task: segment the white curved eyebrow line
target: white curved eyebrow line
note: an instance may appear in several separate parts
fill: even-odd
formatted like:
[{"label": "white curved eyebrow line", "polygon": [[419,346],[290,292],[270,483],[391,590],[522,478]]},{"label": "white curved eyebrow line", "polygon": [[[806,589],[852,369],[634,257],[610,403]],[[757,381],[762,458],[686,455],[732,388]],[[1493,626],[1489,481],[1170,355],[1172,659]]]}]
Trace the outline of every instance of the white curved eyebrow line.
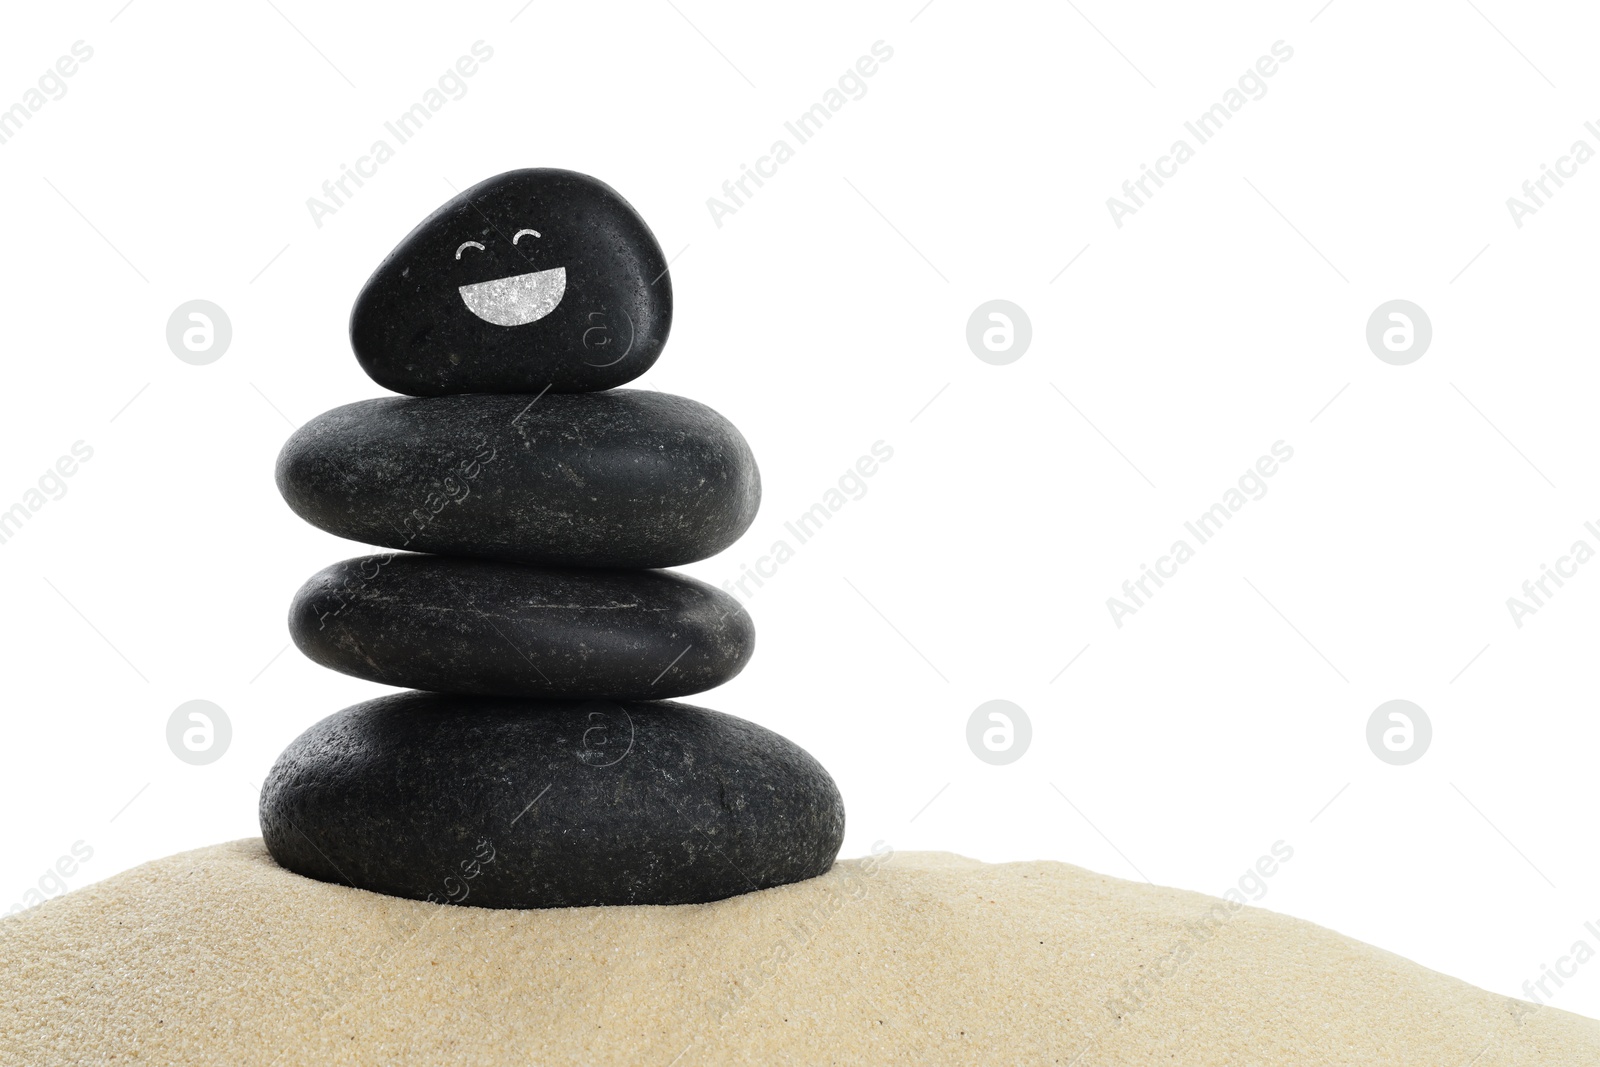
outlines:
[{"label": "white curved eyebrow line", "polygon": [[513,238],[513,246],[517,243],[521,236],[527,234],[531,234],[537,238],[542,238],[542,235],[536,230],[526,228],[518,231]]},{"label": "white curved eyebrow line", "polygon": [[468,241],[463,243],[457,248],[454,258],[459,261],[463,251],[469,247],[477,248],[479,250],[484,250],[485,246],[479,242],[473,241]]}]

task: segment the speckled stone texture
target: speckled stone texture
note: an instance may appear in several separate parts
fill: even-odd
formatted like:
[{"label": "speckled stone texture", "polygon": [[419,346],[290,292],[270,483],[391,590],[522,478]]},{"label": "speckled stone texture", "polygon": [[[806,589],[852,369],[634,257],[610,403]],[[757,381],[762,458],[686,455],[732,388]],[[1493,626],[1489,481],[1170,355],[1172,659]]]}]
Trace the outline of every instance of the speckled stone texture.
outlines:
[{"label": "speckled stone texture", "polygon": [[523,169],[494,176],[460,193],[423,221],[384,259],[357,297],[350,320],[350,342],[363,369],[384,388],[418,397],[475,392],[521,393],[590,391],[611,388],[636,378],[654,363],[667,339],[672,317],[671,282],[663,252],[639,214],[609,186],[586,175],[558,169]]},{"label": "speckled stone texture", "polygon": [[733,597],[700,581],[670,572],[585,570],[387,552],[336,563],[308,579],[295,598],[288,617],[294,642],[308,658],[331,669],[384,684],[423,690],[491,695],[660,699],[696,693],[726,682],[740,671],[752,655],[755,635],[751,618]]},{"label": "speckled stone texture", "polygon": [[376,399],[345,405],[316,417],[292,435],[277,460],[277,485],[292,509],[311,524],[345,538],[392,548],[558,565],[634,568],[674,566],[703,559],[730,545],[752,523],[760,501],[760,478],[753,455],[739,430],[711,408],[691,400],[649,390],[617,390],[593,395],[488,395]]},{"label": "speckled stone texture", "polygon": [[670,702],[556,701],[403,693],[356,704],[310,727],[280,755],[261,790],[260,823],[267,847],[279,864],[308,877],[407,898],[498,908],[699,903],[818,876],[830,869],[843,839],[844,809],[835,784],[821,765],[794,743],[755,724],[721,713]]}]

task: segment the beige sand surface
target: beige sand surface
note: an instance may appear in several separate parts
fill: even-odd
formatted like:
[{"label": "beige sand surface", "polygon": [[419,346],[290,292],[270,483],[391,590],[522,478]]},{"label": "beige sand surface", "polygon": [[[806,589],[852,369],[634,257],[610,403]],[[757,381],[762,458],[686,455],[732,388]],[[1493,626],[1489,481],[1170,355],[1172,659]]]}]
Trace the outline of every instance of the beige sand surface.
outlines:
[{"label": "beige sand surface", "polygon": [[824,878],[707,905],[511,912],[410,902],[310,881],[276,867],[255,839],[169,856],[0,922],[0,1064],[82,1062],[261,1064],[619,1064],[672,1067],[718,1064],[826,1064],[1329,1065],[1600,1065],[1600,1022],[1494,995],[1305,922],[1192,894],[1127,882],[1054,862],[987,865],[936,852],[841,862]]}]

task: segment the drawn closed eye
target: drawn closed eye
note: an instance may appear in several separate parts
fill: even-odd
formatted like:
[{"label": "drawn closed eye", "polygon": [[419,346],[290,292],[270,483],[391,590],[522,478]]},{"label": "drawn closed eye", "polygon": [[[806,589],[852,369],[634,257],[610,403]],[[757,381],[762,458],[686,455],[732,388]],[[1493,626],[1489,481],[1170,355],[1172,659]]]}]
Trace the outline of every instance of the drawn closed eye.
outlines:
[{"label": "drawn closed eye", "polygon": [[485,246],[481,243],[474,241],[466,241],[457,248],[454,258],[459,261],[464,250],[470,247],[480,250],[484,250]]},{"label": "drawn closed eye", "polygon": [[515,246],[522,236],[530,234],[537,238],[543,237],[538,231],[526,228],[518,231],[513,238],[513,245]]}]

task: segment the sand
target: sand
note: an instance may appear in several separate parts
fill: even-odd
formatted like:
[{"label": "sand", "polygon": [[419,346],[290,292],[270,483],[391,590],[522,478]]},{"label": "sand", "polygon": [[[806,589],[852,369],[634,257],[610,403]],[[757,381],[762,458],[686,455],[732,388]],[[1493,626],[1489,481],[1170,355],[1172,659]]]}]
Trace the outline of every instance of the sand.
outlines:
[{"label": "sand", "polygon": [[942,853],[909,853],[841,862],[824,878],[705,905],[512,912],[406,901],[311,881],[277,867],[254,838],[166,857],[0,922],[0,1064],[98,1063],[647,1065],[793,1064],[1330,1065],[1592,1065],[1600,1063],[1600,1022],[1494,995],[1309,923],[1195,894],[1127,882],[1051,861],[989,865]]}]

